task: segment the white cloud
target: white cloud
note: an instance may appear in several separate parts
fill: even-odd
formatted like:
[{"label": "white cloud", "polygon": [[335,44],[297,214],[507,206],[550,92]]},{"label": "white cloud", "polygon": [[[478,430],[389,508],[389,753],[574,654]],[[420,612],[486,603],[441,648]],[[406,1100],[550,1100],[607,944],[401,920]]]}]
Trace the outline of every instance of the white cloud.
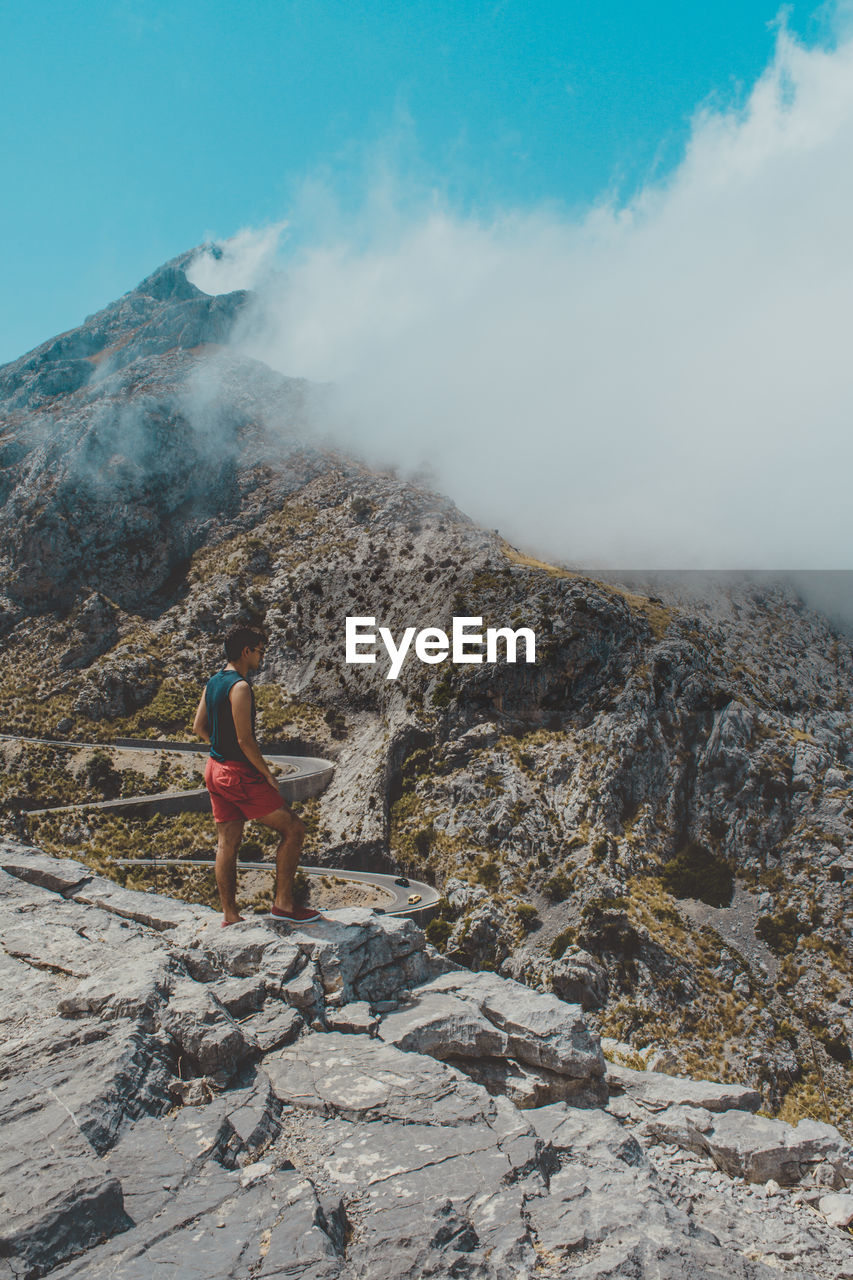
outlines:
[{"label": "white cloud", "polygon": [[[335,384],[324,398],[324,424],[340,444],[372,460],[431,466],[441,487],[476,518],[526,545],[569,562],[627,567],[849,567],[853,533],[849,488],[853,465],[853,381],[849,331],[853,288],[853,39],[830,50],[804,48],[782,30],[772,62],[739,112],[703,111],[697,116],[684,160],[665,185],[644,189],[625,209],[603,205],[574,221],[553,211],[507,213],[482,222],[434,208],[423,215],[379,221],[372,237],[362,225],[303,249],[261,284],[258,309],[241,339],[245,350],[287,373]],[[262,254],[250,239],[253,279],[263,282],[272,251],[264,237]]]},{"label": "white cloud", "polygon": [[222,294],[238,290],[251,290],[268,280],[281,238],[287,225],[285,220],[260,229],[244,229],[228,240],[215,244],[209,244],[197,255],[186,272],[187,278],[198,288],[211,295]]}]

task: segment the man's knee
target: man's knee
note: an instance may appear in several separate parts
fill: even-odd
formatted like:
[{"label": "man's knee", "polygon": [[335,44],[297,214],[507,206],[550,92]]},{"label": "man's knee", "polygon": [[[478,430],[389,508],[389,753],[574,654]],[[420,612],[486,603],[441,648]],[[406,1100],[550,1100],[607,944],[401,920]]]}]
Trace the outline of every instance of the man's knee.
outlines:
[{"label": "man's knee", "polygon": [[289,810],[283,809],[258,820],[264,825],[276,831],[286,840],[296,839],[303,840],[306,829],[304,823]]},{"label": "man's knee", "polygon": [[283,838],[287,840],[296,840],[301,842],[304,838],[306,831],[305,826],[301,819],[292,813],[285,811],[281,824],[278,829]]}]

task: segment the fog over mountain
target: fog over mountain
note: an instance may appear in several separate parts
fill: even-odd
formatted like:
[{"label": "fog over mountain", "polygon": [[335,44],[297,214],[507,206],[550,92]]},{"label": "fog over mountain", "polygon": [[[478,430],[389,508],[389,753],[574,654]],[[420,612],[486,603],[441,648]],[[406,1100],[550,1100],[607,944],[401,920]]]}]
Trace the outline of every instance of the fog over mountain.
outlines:
[{"label": "fog over mountain", "polygon": [[438,195],[413,209],[406,187],[385,179],[369,192],[361,218],[335,217],[315,194],[293,213],[292,230],[300,248],[275,256],[284,227],[245,232],[189,270],[192,281],[210,294],[250,286],[260,295],[234,336],[236,347],[283,372],[324,384],[314,417],[329,438],[369,460],[411,471],[427,466],[440,486],[478,520],[560,562],[612,568],[849,568],[851,521],[847,479],[853,458],[849,426],[853,405],[847,332],[853,273],[848,213],[853,191],[853,40],[841,39],[835,49],[805,49],[782,29],[772,62],[737,111],[706,106],[697,115],[683,162],[664,183],[652,183],[623,208],[606,200],[580,217],[549,209],[461,215],[445,207]]},{"label": "fog over mountain", "polygon": [[[0,1068],[13,1084],[0,1176],[5,1208],[0,1250],[16,1275],[95,1279],[170,1270],[226,1279],[466,1276],[623,1277],[831,1280],[851,1272],[853,1007],[853,646],[802,601],[802,583],[836,584],[836,575],[636,572],[606,575],[562,569],[525,554],[435,490],[365,464],[369,436],[335,448],[348,381],[330,389],[274,370],[245,349],[273,293],[202,293],[186,276],[238,267],[234,246],[182,254],[80,325],[0,369],[0,631],[10,678],[0,686],[0,964],[21,999],[8,1005]],[[302,802],[306,859],[332,893],[341,868],[409,875],[438,890],[425,928],[365,909],[335,913],[306,937],[267,917],[269,889],[240,888],[247,921],[222,933],[213,877],[200,870],[214,838],[207,813],[150,813],[151,792],[188,782],[162,743],[186,739],[203,684],[222,659],[222,633],[245,619],[265,625],[269,642],[254,686],[261,741],[330,762],[327,788]],[[535,632],[537,661],[429,662],[410,652],[398,675],[345,660],[345,618],[368,615],[399,637],[406,626],[450,628],[459,614]],[[519,426],[512,445],[540,479],[544,511],[560,456]],[[508,437],[493,448],[478,435],[479,456],[499,495]],[[161,762],[143,774],[134,743],[142,736]],[[273,866],[260,832],[251,873]],[[661,505],[653,482],[644,494],[649,521]]]}]

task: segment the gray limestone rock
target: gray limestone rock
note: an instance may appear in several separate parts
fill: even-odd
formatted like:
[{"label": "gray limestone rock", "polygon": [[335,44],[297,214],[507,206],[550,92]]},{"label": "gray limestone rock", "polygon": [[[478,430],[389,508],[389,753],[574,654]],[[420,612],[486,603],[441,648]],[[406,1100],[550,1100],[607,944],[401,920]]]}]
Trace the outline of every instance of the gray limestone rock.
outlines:
[{"label": "gray limestone rock", "polygon": [[261,1011],[241,1019],[240,1027],[248,1041],[254,1043],[260,1053],[266,1053],[291,1042],[305,1025],[303,1016],[294,1008],[271,1001]]},{"label": "gray limestone rock", "polygon": [[56,1006],[63,1017],[73,1018],[88,1014],[98,1014],[101,1018],[124,1017],[138,1018],[148,1013],[153,1014],[166,999],[180,969],[169,956],[161,952],[144,950],[139,939],[129,939],[121,964],[100,964],[69,993],[59,998]]},{"label": "gray limestone rock", "polygon": [[212,992],[229,1014],[238,1021],[260,1010],[263,1006],[266,995],[265,979],[261,972],[250,977],[240,978],[224,978],[212,984]]},{"label": "gray limestone rock", "polygon": [[473,1117],[495,1109],[479,1088],[453,1069],[422,1055],[407,1053],[368,1037],[331,1032],[312,1034],[265,1059],[264,1068],[278,1097],[287,1105],[353,1121],[373,1118],[379,1114],[393,1119],[430,1122],[444,1126],[470,1123]]},{"label": "gray limestone rock", "polygon": [[230,1172],[209,1160],[188,1184],[179,1188],[155,1218],[141,1223],[84,1258],[55,1272],[63,1280],[85,1276],[86,1280],[105,1280],[119,1275],[130,1280],[145,1280],[171,1272],[193,1280],[234,1280],[253,1276],[286,1277],[296,1280],[328,1280],[340,1273],[340,1254],[326,1227],[326,1220],[313,1188],[290,1169],[280,1169],[244,1188],[238,1171]]},{"label": "gray limestone rock", "polygon": [[[782,1186],[794,1186],[813,1176],[818,1168],[828,1168],[841,1185],[853,1181],[853,1150],[834,1126],[803,1119],[795,1128],[781,1121],[746,1113],[741,1110],[712,1111],[707,1106],[673,1105],[663,1108],[642,1108],[647,1118],[641,1119],[639,1131],[647,1141],[674,1144],[685,1149],[710,1155],[718,1167],[731,1177],[740,1177],[755,1183],[775,1182]],[[633,1107],[616,1109],[614,1115],[634,1118],[643,1114]]]},{"label": "gray limestone rock", "polygon": [[569,1101],[578,1106],[600,1105],[604,1099],[605,1089],[599,1080],[567,1076],[541,1067],[534,1067],[511,1058],[472,1057],[464,1058],[449,1056],[447,1060],[485,1087],[490,1093],[504,1095],[519,1109],[544,1106],[558,1101]]},{"label": "gray limestone rock", "polygon": [[305,965],[305,956],[298,943],[269,925],[250,922],[223,930],[217,917],[209,910],[188,933],[182,930],[181,939],[185,947],[183,958],[194,977],[201,981],[210,981],[222,974],[243,978],[254,978],[262,972],[267,991],[273,994]]},{"label": "gray limestone rock", "polygon": [[715,1112],[732,1110],[757,1111],[761,1105],[760,1092],[735,1084],[722,1084],[711,1081],[697,1081],[653,1071],[640,1071],[615,1063],[607,1063],[607,1081],[611,1096],[610,1110],[614,1111],[622,1097],[648,1110],[658,1111],[675,1105],[700,1108]]},{"label": "gray limestone rock", "polygon": [[174,1043],[180,1068],[185,1060],[187,1073],[207,1075],[223,1085],[234,1076],[246,1060],[257,1052],[257,1047],[242,1027],[233,1020],[211,991],[193,982],[183,981],[175,983],[160,1018],[162,1029]]},{"label": "gray limestone rock", "polygon": [[21,1032],[15,1040],[6,1041],[0,1053],[0,1077],[7,1077],[7,1106],[31,1117],[35,1132],[39,1132],[42,1106],[58,1105],[74,1118],[75,1126],[98,1154],[108,1149],[124,1120],[150,1112],[161,1113],[173,1104],[168,1087],[173,1074],[170,1048],[143,1026],[122,1018],[103,1022],[85,1019],[70,1024],[66,1019],[40,1020],[37,1026]]},{"label": "gray limestone rock", "polygon": [[753,1182],[767,1182],[770,1178],[783,1185],[797,1185],[818,1163],[829,1162],[848,1181],[853,1180],[853,1149],[833,1126],[810,1120],[802,1120],[793,1128],[783,1122],[757,1116],[746,1116],[740,1112],[728,1111],[714,1117],[712,1129],[706,1136],[709,1151],[718,1165],[732,1176],[742,1176]]},{"label": "gray limestone rock", "polygon": [[820,1212],[832,1226],[847,1228],[853,1220],[853,1194],[847,1193],[842,1194],[833,1193],[820,1197],[818,1207]]},{"label": "gray limestone rock", "polygon": [[[610,1067],[622,1091],[602,1108],[605,1063],[579,1008],[492,974],[453,970],[426,948],[418,927],[359,911],[343,913],[310,933],[254,922],[223,932],[214,913],[180,906],[94,881],[88,893],[78,870],[18,849],[2,873],[0,977],[23,1001],[0,1010],[4,1112],[0,1125],[0,1185],[6,1210],[0,1248],[9,1276],[143,1280],[171,1274],[228,1280],[353,1280],[457,1275],[494,1280],[546,1277],[704,1276],[743,1280],[803,1274],[801,1258],[824,1251],[820,1280],[837,1280],[846,1266],[839,1230],[800,1205],[801,1218],[766,1197],[757,1224],[730,1174],[839,1189],[853,1173],[849,1149],[831,1128],[804,1121],[796,1128],[750,1115],[750,1091]],[[705,1161],[687,1174],[675,1159]],[[393,1007],[380,1021],[374,1007],[381,1002]],[[307,1032],[302,1014],[321,1015]]]},{"label": "gray limestone rock", "polygon": [[2,1148],[2,1172],[0,1176],[3,1210],[0,1232],[0,1258],[7,1258],[14,1274],[38,1274],[70,1255],[89,1248],[106,1236],[125,1230],[129,1225],[120,1182],[105,1171],[63,1102],[23,1095],[21,1089],[4,1091],[4,1116],[0,1133]]},{"label": "gray limestone rock", "polygon": [[306,1018],[319,1017],[324,1005],[320,972],[315,962],[309,960],[296,974],[281,984],[276,993],[282,1001],[283,1000],[299,1009]]},{"label": "gray limestone rock", "polygon": [[488,891],[481,885],[471,885],[466,882],[450,876],[444,884],[444,895],[452,909],[457,912],[465,912],[487,901],[489,897]]},{"label": "gray limestone rock", "polygon": [[589,1036],[578,1007],[489,974],[451,973],[439,977],[413,991],[404,1007],[384,1017],[378,1034],[386,1043],[453,1062],[493,1093],[505,1093],[520,1108],[572,1097],[577,1101],[602,1101],[606,1094],[601,1082],[604,1061],[598,1044]]},{"label": "gray limestone rock", "polygon": [[163,896],[120,888],[112,881],[99,876],[92,876],[81,886],[70,890],[68,896],[85,905],[93,906],[160,931],[192,926],[201,920],[206,920],[210,914],[206,909],[169,899]]},{"label": "gray limestone rock", "polygon": [[480,967],[485,963],[499,967],[511,951],[511,927],[505,911],[490,898],[476,905],[454,925],[445,953],[449,960]]},{"label": "gray limestone rock", "polygon": [[327,1011],[326,1019],[329,1029],[335,1031],[373,1035],[377,1032],[380,1022],[380,1018],[371,1012],[370,1004],[365,1001],[353,1001],[336,1008],[330,1007]]},{"label": "gray limestone rock", "polygon": [[553,1104],[534,1110],[526,1117],[543,1140],[562,1157],[570,1157],[573,1152],[581,1153],[586,1157],[593,1153],[604,1163],[613,1165],[614,1159],[632,1167],[646,1164],[645,1154],[634,1137],[613,1117],[606,1112],[596,1109],[579,1110],[565,1104]]},{"label": "gray limestone rock", "polygon": [[[637,1131],[645,1143],[672,1144],[682,1149],[698,1153],[709,1153],[710,1149],[708,1139],[713,1123],[711,1112],[699,1107],[673,1105],[660,1110],[642,1113]],[[618,1117],[625,1115],[634,1118],[639,1112],[630,1104],[624,1109],[610,1107],[612,1114]]]},{"label": "gray limestone rock", "polygon": [[382,1021],[380,1036],[386,1042],[404,1050],[427,1054],[439,1058],[505,1058],[509,1056],[509,1037],[485,1016],[474,1001],[458,997],[445,991],[433,992],[427,988],[414,992],[411,1001],[398,1011],[386,1014]]},{"label": "gray limestone rock", "polygon": [[392,1000],[400,993],[444,971],[449,966],[439,957],[425,948],[423,932],[411,918],[377,915],[367,908],[349,908],[326,913],[323,923],[291,934],[300,947],[317,964],[324,996],[336,998],[344,1003],[366,1001],[372,1004]]},{"label": "gray limestone rock", "polygon": [[451,996],[473,1005],[496,1031],[506,1036],[507,1052],[521,1062],[576,1078],[602,1078],[605,1071],[605,1064],[598,1039],[589,1032],[579,1007],[564,1003],[555,996],[534,992],[518,983],[487,973],[458,971],[442,975],[423,985],[412,995],[419,999],[431,996]]},{"label": "gray limestone rock", "polygon": [[577,1111],[558,1105],[524,1113],[557,1157],[558,1164],[549,1177],[548,1193],[529,1202],[528,1213],[540,1256],[550,1261],[553,1275],[574,1274],[593,1280],[630,1276],[682,1280],[688,1273],[723,1280],[726,1276],[752,1280],[774,1275],[768,1267],[748,1262],[736,1252],[721,1248],[715,1236],[692,1221],[684,1211],[673,1203],[633,1137],[626,1133],[614,1118],[598,1111]]},{"label": "gray limestone rock", "polygon": [[92,879],[92,871],[82,863],[69,858],[57,859],[44,854],[34,848],[2,840],[0,844],[0,868],[7,874],[27,883],[33,884],[57,893],[65,894]]},{"label": "gray limestone rock", "polygon": [[457,1274],[507,1276],[524,1274],[535,1262],[524,1218],[526,1178],[542,1186],[539,1164],[541,1142],[505,1098],[493,1099],[463,1076],[430,1058],[403,1052],[364,1036],[312,1035],[273,1059],[273,1085],[289,1105],[315,1116],[310,1128],[314,1181],[328,1181],[352,1201],[357,1223],[347,1250],[347,1276],[391,1277]]},{"label": "gray limestone rock", "polygon": [[605,966],[588,952],[572,943],[565,948],[559,958],[545,957],[539,952],[520,951],[507,958],[499,970],[502,974],[540,990],[550,990],[560,999],[568,1003],[578,1004],[586,1011],[597,1009],[605,1003],[609,988],[609,980]]},{"label": "gray limestone rock", "polygon": [[572,945],[565,950],[559,960],[555,962],[549,978],[551,990],[561,999],[569,1003],[577,1003],[586,1011],[600,1008],[606,1002],[609,986],[607,972],[603,965],[581,948]]}]

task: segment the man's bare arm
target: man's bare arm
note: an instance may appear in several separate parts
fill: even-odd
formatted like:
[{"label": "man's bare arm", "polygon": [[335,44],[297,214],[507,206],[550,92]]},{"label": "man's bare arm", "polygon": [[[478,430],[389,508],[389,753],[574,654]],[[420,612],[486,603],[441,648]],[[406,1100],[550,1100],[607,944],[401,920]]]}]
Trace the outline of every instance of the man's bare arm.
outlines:
[{"label": "man's bare arm", "polygon": [[207,741],[210,741],[210,728],[208,720],[206,705],[206,695],[203,693],[197,708],[193,724],[193,733]]},{"label": "man's bare arm", "polygon": [[251,716],[251,693],[248,683],[242,681],[234,686],[228,694],[238,743],[243,753],[249,761],[277,791],[278,787],[277,780],[264,760],[259,748],[252,729]]}]

